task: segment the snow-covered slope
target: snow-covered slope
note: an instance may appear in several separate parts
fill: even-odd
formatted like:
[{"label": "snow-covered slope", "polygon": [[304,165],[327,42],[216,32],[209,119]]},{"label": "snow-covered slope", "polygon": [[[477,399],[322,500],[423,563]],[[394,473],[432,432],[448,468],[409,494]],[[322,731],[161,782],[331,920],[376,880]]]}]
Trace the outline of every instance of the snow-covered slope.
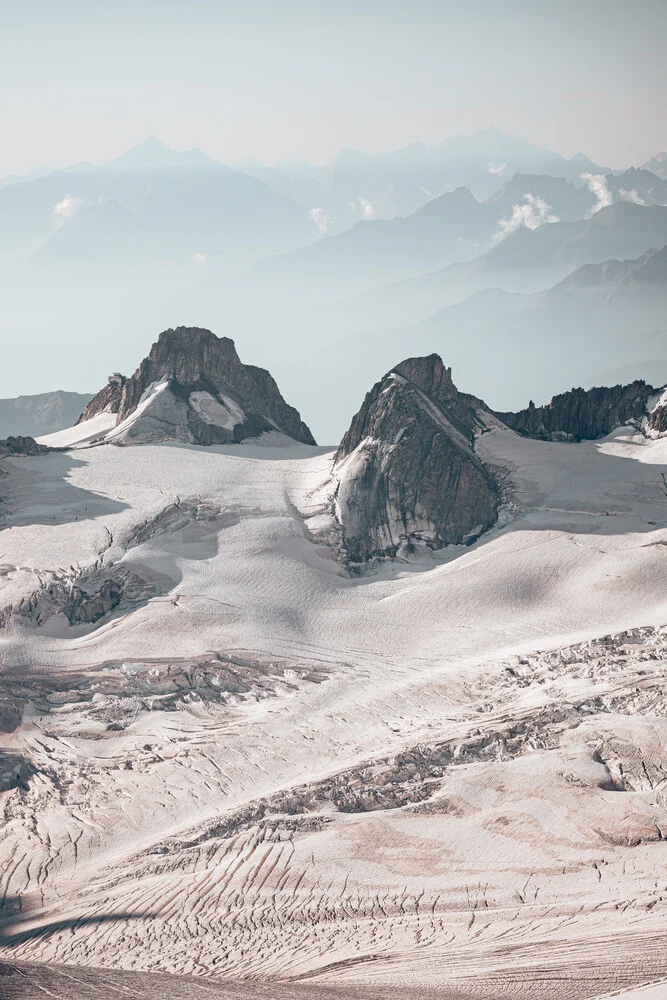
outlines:
[{"label": "snow-covered slope", "polygon": [[206,448],[172,442],[121,448],[108,445],[3,461],[0,583],[3,809],[0,848],[7,956],[19,959],[233,978],[315,979],[316,983],[425,984],[446,996],[509,997],[528,981],[532,997],[590,997],[665,975],[663,857],[667,818],[662,796],[667,672],[664,596],[667,584],[667,438],[649,439],[629,426],[597,442],[557,443],[526,439],[498,425],[477,439],[476,453],[508,479],[500,523],[470,547],[451,546],[418,562],[395,561],[361,577],[350,578],[338,558],[332,452],[296,443],[278,450],[258,442]]}]

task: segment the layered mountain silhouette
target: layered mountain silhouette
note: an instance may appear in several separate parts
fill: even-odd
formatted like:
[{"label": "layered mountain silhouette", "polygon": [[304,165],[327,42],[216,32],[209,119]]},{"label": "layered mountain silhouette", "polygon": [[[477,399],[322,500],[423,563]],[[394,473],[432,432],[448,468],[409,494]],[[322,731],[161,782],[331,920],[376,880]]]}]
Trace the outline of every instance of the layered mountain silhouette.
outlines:
[{"label": "layered mountain silhouette", "polygon": [[178,260],[184,265],[191,264],[195,253],[201,258],[213,254],[234,265],[302,245],[315,238],[317,227],[300,206],[251,176],[212,161],[198,150],[178,154],[154,140],[142,144],[106,166],[51,173],[47,176],[4,187],[0,191],[0,255],[47,258],[50,264],[69,263],[87,267],[126,262],[128,253],[134,261]]},{"label": "layered mountain silhouette", "polygon": [[497,208],[479,203],[467,189],[461,188],[432,200],[408,217],[359,222],[341,235],[324,239],[298,250],[257,263],[243,275],[234,277],[228,284],[236,288],[240,277],[250,289],[259,283],[278,299],[291,299],[296,293],[301,298],[337,297],[386,281],[388,277],[420,273],[438,266],[472,258],[489,242],[498,225],[499,213]]},{"label": "layered mountain silhouette", "polygon": [[[22,365],[24,343],[33,343],[35,330],[48,330],[30,364],[42,384],[48,372],[56,384],[88,384],[104,375],[97,345],[107,339],[116,344],[122,364],[136,365],[136,346],[146,329],[164,329],[175,316],[190,316],[196,325],[234,330],[272,370],[291,397],[314,407],[317,438],[336,441],[350,408],[381,367],[413,351],[440,350],[453,366],[461,386],[482,392],[494,407],[504,410],[524,403],[521,380],[534,374],[541,399],[573,384],[590,385],[619,370],[626,379],[653,377],[646,363],[666,359],[658,278],[627,277],[619,294],[610,278],[616,266],[609,263],[600,290],[574,296],[574,289],[546,292],[586,265],[628,261],[667,244],[665,181],[643,168],[612,174],[583,157],[565,160],[492,130],[430,147],[416,144],[394,154],[374,156],[347,151],[324,168],[296,161],[279,167],[280,189],[267,180],[215,162],[200,150],[174,151],[152,137],[106,165],[83,165],[8,185],[0,191],[0,255],[6,279],[3,307],[6,326],[15,332],[6,363]],[[336,211],[327,209],[329,195],[348,211],[346,231],[336,236]],[[390,206],[391,191],[412,190],[415,200]],[[73,352],[65,361],[59,345],[66,336]],[[370,195],[383,189],[387,192],[386,209]],[[8,396],[30,387],[24,382],[5,390]],[[592,278],[577,273],[572,282],[586,284]],[[362,176],[376,188],[355,187]],[[476,184],[483,171],[488,189]]]},{"label": "layered mountain silhouette", "polygon": [[378,327],[421,319],[447,305],[458,302],[482,289],[499,288],[513,292],[529,292],[548,287],[583,265],[603,262],[610,259],[627,260],[667,245],[667,206],[644,206],[623,202],[606,207],[589,218],[573,222],[548,222],[533,230],[522,225],[472,260],[450,265],[446,268],[403,281],[360,298],[349,307],[350,314],[361,312],[367,322],[372,318]]},{"label": "layered mountain silhouette", "polygon": [[321,206],[331,217],[332,233],[343,218],[348,224],[360,218],[387,218],[411,214],[431,199],[461,186],[467,186],[479,200],[485,199],[516,173],[543,175],[579,182],[582,172],[607,172],[581,153],[569,159],[493,128],[488,128],[469,135],[453,136],[431,146],[418,141],[394,152],[373,154],[347,148],[323,167],[290,163],[271,168],[248,164],[245,168],[278,190],[310,207]]},{"label": "layered mountain silhouette", "polygon": [[[584,265],[547,290],[533,293],[512,293],[496,288],[479,291],[462,301],[443,308],[415,324],[391,326],[391,309],[383,313],[386,327],[370,332],[349,332],[339,338],[332,349],[330,364],[354,350],[356,371],[372,374],[377,365],[388,366],[396,356],[435,349],[449,360],[458,376],[458,384],[480,396],[499,411],[525,405],[527,391],[540,402],[574,385],[590,386],[642,378],[655,385],[667,382],[667,248],[659,248],[632,260]],[[345,316],[339,315],[340,330],[346,330]],[[399,321],[399,307],[393,313]],[[357,379],[357,392],[363,388]]]}]

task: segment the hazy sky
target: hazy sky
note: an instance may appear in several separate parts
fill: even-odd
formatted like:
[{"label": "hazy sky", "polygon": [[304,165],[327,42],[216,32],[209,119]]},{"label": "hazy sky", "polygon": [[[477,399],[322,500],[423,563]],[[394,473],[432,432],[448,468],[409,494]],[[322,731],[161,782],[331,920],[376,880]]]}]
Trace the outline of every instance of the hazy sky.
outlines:
[{"label": "hazy sky", "polygon": [[642,162],[667,145],[667,0],[297,0],[0,0],[0,176],[41,166],[108,159],[153,133],[177,149],[198,146],[224,162],[254,157],[268,163],[295,156],[323,163],[347,145],[373,152],[397,148],[417,139],[432,143],[449,135],[494,125],[570,156],[581,149],[601,164],[620,167]]}]

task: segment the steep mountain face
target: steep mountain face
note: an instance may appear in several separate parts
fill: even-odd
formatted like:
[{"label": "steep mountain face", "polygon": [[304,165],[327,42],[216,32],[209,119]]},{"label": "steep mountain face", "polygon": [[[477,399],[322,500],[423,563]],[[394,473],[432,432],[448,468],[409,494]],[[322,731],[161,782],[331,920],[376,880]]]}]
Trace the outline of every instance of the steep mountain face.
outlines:
[{"label": "steep mountain face", "polygon": [[72,392],[57,391],[53,392],[0,400],[0,437],[4,438],[14,435],[27,435],[36,437],[58,431],[72,424],[90,400],[93,395]]},{"label": "steep mountain face", "polygon": [[663,401],[664,397],[650,411],[647,418],[647,427],[648,431],[660,436],[667,433],[667,400]]},{"label": "steep mountain face", "polygon": [[121,444],[136,441],[173,439],[204,445],[238,442],[271,431],[278,431],[302,443],[315,444],[312,434],[295,409],[286,403],[269,371],[241,363],[231,338],[219,338],[208,329],[178,327],[163,332],[131,378],[115,375],[86,407],[80,422],[84,422],[104,412],[117,414],[116,427],[106,435],[106,440]]},{"label": "steep mountain face", "polygon": [[449,544],[470,543],[496,520],[498,496],[493,476],[474,452],[475,431],[483,429],[485,416],[491,416],[479,400],[458,391],[438,354],[404,360],[372,388],[344,437],[335,457],[335,473],[339,481],[336,509],[349,562],[360,564],[374,557],[392,556],[421,544],[435,550]]},{"label": "steep mountain face", "polygon": [[648,404],[657,391],[640,379],[628,385],[608,387],[596,387],[586,390],[579,388],[554,396],[549,404],[537,408],[532,401],[527,408],[517,413],[503,412],[495,414],[507,425],[524,436],[549,440],[571,440],[594,439],[610,434],[616,427],[635,422],[639,427],[647,420]]}]

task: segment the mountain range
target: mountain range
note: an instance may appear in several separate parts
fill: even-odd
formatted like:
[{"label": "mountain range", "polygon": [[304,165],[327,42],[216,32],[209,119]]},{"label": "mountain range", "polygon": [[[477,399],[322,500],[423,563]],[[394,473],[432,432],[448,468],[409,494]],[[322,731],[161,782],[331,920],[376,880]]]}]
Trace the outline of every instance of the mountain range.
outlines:
[{"label": "mountain range", "polygon": [[314,238],[317,227],[298,205],[243,172],[217,164],[198,151],[180,154],[152,140],[147,141],[106,166],[60,171],[0,189],[0,255],[48,259],[50,263],[103,267],[109,262],[130,260],[133,265],[142,260],[177,259],[185,268],[196,256],[218,255],[222,260],[237,262],[295,247]]},{"label": "mountain range", "polygon": [[[132,372],[145,351],[144,329],[166,327],[173,317],[242,338],[249,360],[267,360],[322,440],[338,439],[348,405],[374,371],[373,350],[386,360],[408,354],[413,335],[428,353],[431,333],[419,332],[425,322],[467,385],[469,371],[501,410],[523,403],[518,373],[530,358],[543,372],[559,322],[566,322],[566,337],[578,338],[578,352],[560,356],[545,394],[567,387],[571,379],[588,385],[618,369],[632,379],[663,363],[664,347],[655,296],[645,283],[633,293],[634,325],[627,310],[602,309],[580,297],[558,308],[511,296],[541,294],[586,264],[630,260],[667,244],[665,180],[643,169],[608,173],[581,157],[568,162],[492,132],[454,140],[434,149],[420,146],[378,158],[348,153],[337,164],[343,170],[381,171],[401,162],[408,173],[428,163],[475,164],[493,181],[490,195],[474,186],[471,172],[462,185],[433,197],[434,188],[414,213],[379,219],[355,206],[338,236],[324,225],[312,185],[323,191],[320,168],[298,162],[282,166],[285,175],[312,188],[303,198],[218,163],[199,150],[175,152],[153,137],[105,166],[82,164],[0,189],[0,211],[3,276],[2,323],[9,332],[6,368],[26,373],[24,382],[4,392],[30,391],[30,383],[88,386],[104,380],[111,368],[98,344],[113,342],[119,367]],[[610,316],[609,365],[598,349],[604,315]],[[488,161],[504,149],[507,170],[488,174]],[[516,332],[544,321],[548,337]],[[512,360],[514,348],[527,338],[526,359]],[[480,358],[473,345],[486,337],[490,351]],[[622,330],[634,329],[634,355]],[[463,302],[461,308],[430,318]]]}]

